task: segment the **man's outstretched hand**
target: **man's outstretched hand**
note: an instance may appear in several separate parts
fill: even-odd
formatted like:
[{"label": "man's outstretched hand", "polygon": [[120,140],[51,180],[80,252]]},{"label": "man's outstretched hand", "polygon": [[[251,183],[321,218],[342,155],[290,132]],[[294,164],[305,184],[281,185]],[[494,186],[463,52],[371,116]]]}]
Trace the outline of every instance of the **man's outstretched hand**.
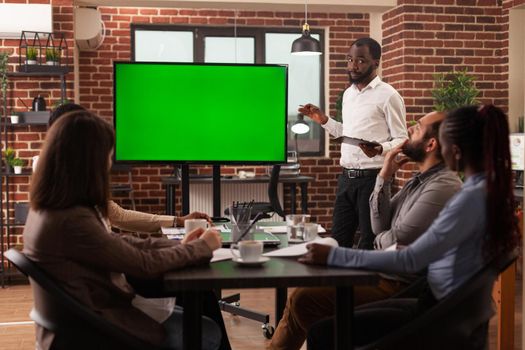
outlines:
[{"label": "man's outstretched hand", "polygon": [[328,117],[318,107],[312,104],[306,104],[305,106],[301,105],[299,109],[298,108],[298,112],[309,117],[315,122],[322,125],[326,123],[328,121]]}]

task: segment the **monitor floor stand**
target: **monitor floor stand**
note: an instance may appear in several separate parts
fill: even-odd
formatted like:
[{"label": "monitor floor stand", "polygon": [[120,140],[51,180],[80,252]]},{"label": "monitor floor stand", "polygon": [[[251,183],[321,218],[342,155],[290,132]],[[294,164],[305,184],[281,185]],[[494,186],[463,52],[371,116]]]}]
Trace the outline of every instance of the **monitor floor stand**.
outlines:
[{"label": "monitor floor stand", "polygon": [[[274,333],[274,327],[270,325],[270,318],[269,314],[265,314],[240,307],[240,293],[222,297],[221,290],[216,290],[216,295],[221,298],[218,301],[220,309],[233,315],[237,315],[243,317],[262,323],[262,328],[263,336],[268,339],[271,339]],[[220,165],[213,165],[213,217],[221,217],[220,199],[221,195],[220,190],[221,184]],[[189,214],[189,165],[184,163],[181,167],[182,216]],[[276,319],[279,319],[276,314]]]}]

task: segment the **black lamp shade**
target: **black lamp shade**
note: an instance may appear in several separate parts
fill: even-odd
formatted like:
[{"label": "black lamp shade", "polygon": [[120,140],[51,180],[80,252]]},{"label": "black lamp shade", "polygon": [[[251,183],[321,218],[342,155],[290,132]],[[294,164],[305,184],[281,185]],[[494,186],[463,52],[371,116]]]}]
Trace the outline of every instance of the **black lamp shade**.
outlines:
[{"label": "black lamp shade", "polygon": [[320,42],[314,38],[310,37],[310,33],[308,30],[304,30],[301,37],[295,40],[292,44],[291,53],[295,55],[320,55],[322,54]]}]

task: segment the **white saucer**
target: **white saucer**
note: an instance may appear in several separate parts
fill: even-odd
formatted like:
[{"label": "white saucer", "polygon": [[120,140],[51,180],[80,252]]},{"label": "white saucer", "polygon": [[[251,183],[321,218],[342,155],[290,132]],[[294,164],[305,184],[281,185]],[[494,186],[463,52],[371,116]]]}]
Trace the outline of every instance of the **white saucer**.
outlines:
[{"label": "white saucer", "polygon": [[262,256],[256,261],[243,261],[243,259],[241,258],[232,258],[233,261],[240,265],[245,266],[259,266],[270,260],[270,259],[271,258]]},{"label": "white saucer", "polygon": [[289,237],[288,242],[294,244],[305,243],[307,242],[300,238],[290,238]]}]

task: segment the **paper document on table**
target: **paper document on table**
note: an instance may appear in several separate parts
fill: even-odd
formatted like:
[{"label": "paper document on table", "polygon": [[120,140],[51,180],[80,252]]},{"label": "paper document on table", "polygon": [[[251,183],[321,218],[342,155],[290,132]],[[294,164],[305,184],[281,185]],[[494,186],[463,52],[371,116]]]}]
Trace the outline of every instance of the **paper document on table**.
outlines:
[{"label": "paper document on table", "polygon": [[334,247],[338,247],[338,244],[336,240],[330,237],[320,238],[320,237],[311,241],[300,244],[298,244],[266,253],[262,256],[273,257],[289,257],[300,256],[306,254],[307,250],[306,245],[312,243],[316,243],[333,246]]},{"label": "paper document on table", "polygon": [[385,249],[383,250],[388,251],[393,251],[397,250],[397,243],[395,243]]},{"label": "paper document on table", "polygon": [[345,136],[342,137],[342,142],[348,144],[352,145],[357,146],[362,143],[366,145],[372,147],[381,145],[377,142],[373,141],[368,141],[363,139]]},{"label": "paper document on table", "polygon": [[210,262],[212,263],[215,262],[232,259],[233,255],[232,257],[231,249],[222,248],[216,249],[218,250],[213,251],[213,256]]},{"label": "paper document on table", "polygon": [[[285,225],[278,225],[274,226],[267,226],[259,227],[263,230],[267,232],[275,234],[276,233],[287,233],[287,226]],[[322,226],[318,224],[318,233],[325,233],[326,231]]]},{"label": "paper document on table", "polygon": [[[172,227],[161,227],[161,232],[169,239],[183,239],[185,234],[185,229],[181,227],[182,228]],[[231,229],[225,225],[218,225],[210,227],[214,229],[215,229],[221,232],[231,232]]]},{"label": "paper document on table", "polygon": [[169,239],[183,239],[185,234],[185,232],[184,228],[168,227],[161,227],[161,232]]}]

